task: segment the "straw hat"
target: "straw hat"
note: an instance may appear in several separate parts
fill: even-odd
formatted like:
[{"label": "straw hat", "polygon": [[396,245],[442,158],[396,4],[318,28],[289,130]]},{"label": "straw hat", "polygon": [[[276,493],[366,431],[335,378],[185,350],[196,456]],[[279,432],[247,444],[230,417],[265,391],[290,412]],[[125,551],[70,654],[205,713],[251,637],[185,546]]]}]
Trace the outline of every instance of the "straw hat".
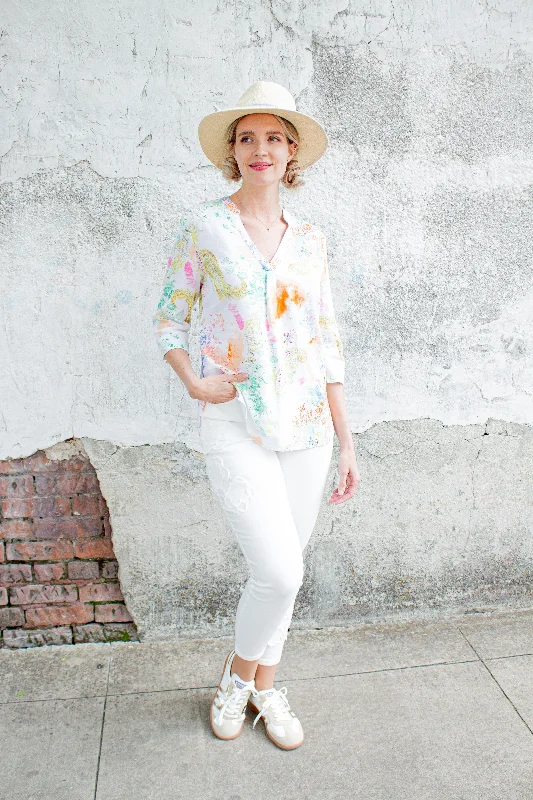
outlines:
[{"label": "straw hat", "polygon": [[227,146],[225,135],[228,126],[238,118],[251,113],[271,113],[286,119],[294,125],[298,132],[300,141],[297,152],[298,165],[303,169],[316,162],[324,153],[328,146],[328,138],[322,126],[310,116],[296,110],[294,98],[287,89],[277,83],[265,81],[259,81],[248,88],[242,95],[234,107],[209,114],[200,121],[198,128],[199,141],[205,155],[214,165],[221,169],[227,154]]}]

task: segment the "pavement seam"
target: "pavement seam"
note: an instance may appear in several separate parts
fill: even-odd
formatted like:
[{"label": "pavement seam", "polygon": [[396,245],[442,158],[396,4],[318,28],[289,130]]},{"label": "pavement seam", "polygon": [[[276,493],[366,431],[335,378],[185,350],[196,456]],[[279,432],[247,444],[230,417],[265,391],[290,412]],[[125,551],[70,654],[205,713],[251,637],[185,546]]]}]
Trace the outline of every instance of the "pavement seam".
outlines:
[{"label": "pavement seam", "polygon": [[[83,699],[105,698],[104,710],[106,705],[107,698],[171,692],[211,690],[216,688],[217,684],[210,684],[195,686],[176,687],[161,689],[142,690],[129,692],[108,692],[109,674],[108,670],[108,680],[105,694],[97,695],[47,698],[38,698],[30,700],[22,700],[0,701],[0,705],[16,705],[46,702],[65,701]],[[476,658],[471,660],[432,662],[425,664],[406,665],[399,667],[392,667],[373,670],[365,670],[348,673],[339,673],[332,675],[319,675],[315,676],[280,679],[276,679],[276,683],[288,683],[348,677],[378,673],[401,671],[411,669],[425,668],[448,665],[475,663],[480,659]]]},{"label": "pavement seam", "polygon": [[525,726],[529,732],[533,735],[533,730],[526,721],[518,709],[490,669],[485,660],[481,657],[460,627],[458,629],[461,634],[476,653],[478,656],[479,660],[501,692]]},{"label": "pavement seam", "polygon": [[484,659],[488,662],[489,661],[491,661],[502,660],[507,659],[524,657],[533,656],[533,653],[515,653],[517,654],[512,654],[504,656],[497,656]]},{"label": "pavement seam", "polygon": [[[17,705],[46,702],[64,702],[72,700],[107,698],[174,691],[181,691],[211,689],[216,688],[216,684],[197,686],[177,687],[166,689],[143,690],[135,692],[122,692],[114,693],[108,691],[110,672],[109,664],[107,678],[106,693],[94,695],[77,695],[66,697],[41,698],[22,700],[0,700],[0,705]],[[476,658],[458,661],[433,662],[426,664],[408,665],[400,667],[394,667],[348,673],[338,673],[334,675],[326,675],[281,679],[275,681],[285,683],[301,681],[319,680],[338,677],[346,677],[369,674],[446,665],[464,664],[480,662],[484,663],[476,652]],[[506,656],[488,657],[485,662],[533,656],[533,653],[519,653]]]},{"label": "pavement seam", "polygon": [[103,694],[97,695],[76,695],[68,697],[58,697],[40,698],[24,700],[9,700],[0,702],[0,706],[7,705],[28,705],[34,703],[59,702],[66,702],[85,699],[105,699],[107,695]]},{"label": "pavement seam", "polygon": [[[413,669],[420,669],[452,665],[457,665],[473,663],[477,663],[479,659],[468,659],[470,660],[433,662],[425,664],[419,664],[370,670],[364,670],[356,672],[346,673],[339,673],[332,675],[320,675],[316,676],[279,679],[274,680],[277,684],[282,683],[302,682],[320,680],[326,680],[335,678],[354,677],[360,675],[367,675],[408,670]],[[112,698],[117,697],[124,697],[145,694],[150,694],[171,692],[211,690],[215,688],[217,684],[197,686],[179,687],[164,689],[141,690],[132,692],[125,692],[109,693],[108,697]]]},{"label": "pavement seam", "polygon": [[105,693],[104,700],[102,718],[99,742],[97,763],[96,770],[94,793],[93,800],[97,800],[98,783],[103,739],[105,720],[109,684],[110,670],[112,658],[112,653],[108,657]]}]

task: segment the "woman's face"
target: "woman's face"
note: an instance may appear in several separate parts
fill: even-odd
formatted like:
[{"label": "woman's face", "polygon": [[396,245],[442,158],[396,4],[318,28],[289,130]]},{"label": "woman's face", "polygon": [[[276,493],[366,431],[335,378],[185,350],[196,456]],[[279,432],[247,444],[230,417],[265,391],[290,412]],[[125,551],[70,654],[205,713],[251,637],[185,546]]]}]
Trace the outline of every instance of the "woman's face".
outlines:
[{"label": "woman's face", "polygon": [[296,152],[297,144],[289,142],[278,119],[272,114],[264,113],[248,114],[238,121],[236,132],[236,140],[233,146],[233,153],[236,160],[244,183],[263,185],[281,180],[286,170],[287,163]]}]

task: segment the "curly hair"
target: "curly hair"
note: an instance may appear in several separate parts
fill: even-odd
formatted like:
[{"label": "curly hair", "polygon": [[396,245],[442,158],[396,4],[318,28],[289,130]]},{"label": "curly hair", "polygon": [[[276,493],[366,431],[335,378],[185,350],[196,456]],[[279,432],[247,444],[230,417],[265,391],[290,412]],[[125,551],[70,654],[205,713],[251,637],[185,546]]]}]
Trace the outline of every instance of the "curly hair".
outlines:
[{"label": "curly hair", "polygon": [[[236,130],[238,122],[244,117],[238,117],[228,128],[226,132],[226,142],[228,154],[222,167],[222,173],[227,180],[234,181],[239,181],[242,177],[236,160],[232,152],[232,146],[236,141]],[[284,174],[281,180],[282,185],[288,188],[294,188],[303,184],[302,171],[298,164],[297,153],[288,163]],[[299,145],[299,135],[297,130],[293,124],[287,120],[277,115],[274,115],[281,125],[289,142],[294,142]]]}]

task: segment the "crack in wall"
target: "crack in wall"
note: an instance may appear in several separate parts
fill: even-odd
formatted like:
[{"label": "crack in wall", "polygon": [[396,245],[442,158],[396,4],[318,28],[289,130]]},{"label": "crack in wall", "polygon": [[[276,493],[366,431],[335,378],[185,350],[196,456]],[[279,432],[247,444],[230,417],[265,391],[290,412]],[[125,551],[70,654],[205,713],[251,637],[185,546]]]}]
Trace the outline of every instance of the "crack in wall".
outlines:
[{"label": "crack in wall", "polygon": [[471,527],[472,515],[476,509],[475,476],[476,466],[481,452],[485,436],[489,435],[487,430],[488,426],[488,421],[480,438],[480,443],[475,457],[472,464],[471,475],[471,484],[472,504],[469,510],[469,514],[467,530],[467,535],[463,547],[463,553],[464,555],[469,543],[471,534]]}]

